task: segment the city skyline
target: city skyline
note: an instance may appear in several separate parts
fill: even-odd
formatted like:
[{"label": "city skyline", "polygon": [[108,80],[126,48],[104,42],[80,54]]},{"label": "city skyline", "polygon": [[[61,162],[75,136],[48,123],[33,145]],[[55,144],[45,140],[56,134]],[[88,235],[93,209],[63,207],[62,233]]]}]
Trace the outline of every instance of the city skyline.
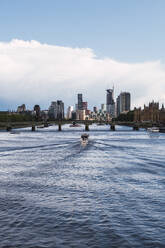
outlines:
[{"label": "city skyline", "polygon": [[[105,98],[102,102],[90,104],[89,105],[90,99],[86,99],[84,103],[83,98],[85,94],[80,93],[80,92],[73,95],[72,99],[74,99],[71,104],[66,104],[65,99],[66,98],[63,99],[57,96],[56,98],[52,98],[51,101],[47,101],[46,105],[45,106],[47,107],[43,107],[41,103],[41,106],[42,110],[47,110],[51,107],[50,103],[53,104],[59,101],[64,101],[66,109],[64,109],[64,113],[68,107],[73,107],[73,110],[80,109],[84,109],[84,105],[86,109],[88,106],[91,112],[93,108],[100,109],[102,109],[102,105],[104,105],[107,113],[109,112],[112,116],[114,112],[117,114],[118,110],[117,111],[118,105],[118,99],[123,95],[128,94],[129,96],[129,103],[126,104],[125,107],[119,107],[122,108],[127,108],[124,110],[132,110],[135,108],[140,108],[148,104],[149,103],[147,102],[140,104],[142,105],[136,105],[132,106],[132,96],[130,102],[130,98],[131,92],[126,91],[124,90],[120,90],[118,94],[114,94],[114,84],[113,87],[108,89],[103,90],[105,94],[104,98]],[[34,104],[23,101],[24,102],[19,102],[19,104],[16,102],[14,106],[11,106],[11,108],[5,109],[1,108],[0,111],[7,111],[12,112],[18,111],[19,108],[26,108],[24,109],[28,111],[32,109],[33,109],[34,105],[36,105],[40,106],[36,100]],[[80,108],[79,101],[79,96],[81,96],[81,106]],[[160,105],[164,105],[165,103],[157,101]],[[109,106],[113,108],[114,106],[114,110],[108,110]],[[154,98],[148,102],[155,102],[156,102]],[[107,98],[110,93],[110,99]],[[120,114],[123,111],[119,110]],[[76,100],[77,98],[78,102],[76,104]]]},{"label": "city skyline", "polygon": [[[17,118],[21,118],[34,118],[38,121],[41,120],[45,121],[50,120],[74,120],[72,121],[79,120],[83,121],[85,120],[100,121],[98,122],[106,121],[110,121],[115,118],[123,118],[122,115],[126,116],[127,119],[129,115],[133,119],[133,111],[130,111],[131,99],[131,94],[128,92],[123,92],[117,97],[115,102],[114,95],[114,87],[111,89],[106,89],[106,104],[102,103],[99,107],[95,106],[91,109],[88,106],[88,102],[86,98],[84,102],[83,93],[77,93],[77,102],[75,102],[74,106],[68,106],[64,108],[65,103],[61,100],[52,101],[48,109],[42,110],[38,104],[34,105],[33,110],[26,109],[25,103],[17,107],[17,111],[5,113],[11,115],[15,115],[16,113]],[[118,111],[118,107],[120,107],[120,111]],[[20,116],[18,117],[18,113]]]}]

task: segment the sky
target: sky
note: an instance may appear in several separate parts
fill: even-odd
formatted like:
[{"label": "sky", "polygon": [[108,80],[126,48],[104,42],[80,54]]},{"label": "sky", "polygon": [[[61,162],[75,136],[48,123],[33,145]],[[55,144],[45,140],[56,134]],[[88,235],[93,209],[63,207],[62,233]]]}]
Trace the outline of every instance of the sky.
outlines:
[{"label": "sky", "polygon": [[122,91],[130,91],[132,100],[132,108],[135,106],[141,106],[153,100],[165,103],[165,34],[164,30],[165,24],[165,18],[164,14],[165,4],[165,0],[61,0],[0,0],[0,110],[9,109],[14,109],[20,104],[25,103],[29,109],[38,102],[42,108],[48,108],[51,101],[62,99],[66,105],[74,105],[77,100],[76,94],[82,92],[84,96],[84,101],[88,101],[90,107],[94,105],[99,107],[101,103],[105,103],[105,89],[115,86],[115,97]]}]

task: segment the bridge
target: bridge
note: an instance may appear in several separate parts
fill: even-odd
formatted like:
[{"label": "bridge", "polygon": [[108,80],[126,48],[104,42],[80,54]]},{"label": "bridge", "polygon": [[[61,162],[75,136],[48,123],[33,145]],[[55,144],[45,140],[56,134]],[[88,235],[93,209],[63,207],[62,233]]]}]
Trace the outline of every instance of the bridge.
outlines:
[{"label": "bridge", "polygon": [[108,130],[115,131],[116,129],[116,125],[133,127],[132,128],[136,131],[140,129],[138,128],[146,128],[154,126],[154,125],[159,126],[160,126],[160,123],[146,122],[131,122],[111,121],[105,121],[85,120],[78,120],[74,121],[68,120],[57,120],[53,121],[36,121],[16,122],[0,122],[0,129],[3,130],[10,131],[13,129],[29,127],[31,127],[31,130],[34,131],[36,130],[36,127],[48,127],[52,125],[57,125],[59,131],[62,131],[62,125],[67,124],[73,124],[73,122],[78,123],[76,124],[81,124],[85,126],[85,131],[90,131],[90,127],[92,124],[105,125],[109,125],[110,127],[110,129]]}]

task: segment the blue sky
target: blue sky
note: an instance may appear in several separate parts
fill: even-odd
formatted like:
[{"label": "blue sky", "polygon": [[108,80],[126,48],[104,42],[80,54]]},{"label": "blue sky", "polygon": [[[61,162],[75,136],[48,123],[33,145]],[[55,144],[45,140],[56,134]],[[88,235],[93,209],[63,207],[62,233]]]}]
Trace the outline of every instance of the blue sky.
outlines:
[{"label": "blue sky", "polygon": [[76,94],[80,92],[84,92],[84,100],[88,100],[90,106],[96,105],[99,107],[100,103],[105,103],[105,89],[115,84],[115,97],[122,91],[130,91],[132,98],[132,106],[141,106],[153,100],[160,101],[160,103],[165,103],[165,34],[164,30],[165,24],[165,0],[0,0],[0,109],[11,109],[23,103],[27,104],[30,108],[36,103],[40,104],[42,108],[48,108],[50,101],[60,99],[65,101],[65,106],[70,105],[74,105],[76,100]]},{"label": "blue sky", "polygon": [[165,34],[164,30],[165,24],[164,10],[165,10],[165,0],[0,0],[0,41],[9,41],[14,38],[26,40],[36,40],[45,43],[63,46],[78,47],[91,47],[99,57],[111,57],[123,61],[133,62],[153,60],[159,59],[164,60],[164,54]]}]

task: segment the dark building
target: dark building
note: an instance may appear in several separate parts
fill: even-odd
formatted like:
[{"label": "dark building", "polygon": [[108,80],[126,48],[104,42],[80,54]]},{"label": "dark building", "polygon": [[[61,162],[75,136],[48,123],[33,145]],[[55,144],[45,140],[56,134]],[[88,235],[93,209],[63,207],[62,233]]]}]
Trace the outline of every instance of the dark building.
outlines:
[{"label": "dark building", "polygon": [[129,92],[125,92],[121,93],[122,95],[122,111],[130,111],[131,103],[131,96]]},{"label": "dark building", "polygon": [[50,106],[48,110],[48,115],[50,119],[56,119],[57,117],[57,102],[56,101],[52,101]]},{"label": "dark building", "polygon": [[111,105],[114,104],[114,90],[112,89],[108,89],[106,90],[107,92],[106,99],[106,103],[107,105]]},{"label": "dark building", "polygon": [[83,110],[83,98],[82,94],[78,94],[78,110]]},{"label": "dark building", "polygon": [[64,119],[64,103],[60,100],[58,100],[57,103],[57,119],[61,119],[60,120]]},{"label": "dark building", "polygon": [[130,111],[131,101],[131,97],[129,92],[121,92],[117,99],[117,115],[118,117],[121,113],[125,113],[129,111]]},{"label": "dark building", "polygon": [[76,112],[74,110],[72,113],[72,120],[76,120]]},{"label": "dark building", "polygon": [[55,101],[51,102],[51,104],[49,108],[48,113],[50,119],[56,119],[60,120],[64,119],[64,103],[60,100]]},{"label": "dark building", "polygon": [[84,119],[88,112],[88,102],[83,102],[83,96],[82,94],[78,94],[78,104],[76,104],[76,107],[77,119]]},{"label": "dark building", "polygon": [[106,92],[107,92],[106,97],[106,108],[108,115],[109,113],[111,117],[115,117],[115,109],[114,94],[114,89],[107,89]]},{"label": "dark building", "polygon": [[99,112],[98,111],[96,106],[93,107],[93,112],[95,113]]},{"label": "dark building", "polygon": [[116,100],[116,115],[119,116],[120,114],[120,95],[119,95]]}]

